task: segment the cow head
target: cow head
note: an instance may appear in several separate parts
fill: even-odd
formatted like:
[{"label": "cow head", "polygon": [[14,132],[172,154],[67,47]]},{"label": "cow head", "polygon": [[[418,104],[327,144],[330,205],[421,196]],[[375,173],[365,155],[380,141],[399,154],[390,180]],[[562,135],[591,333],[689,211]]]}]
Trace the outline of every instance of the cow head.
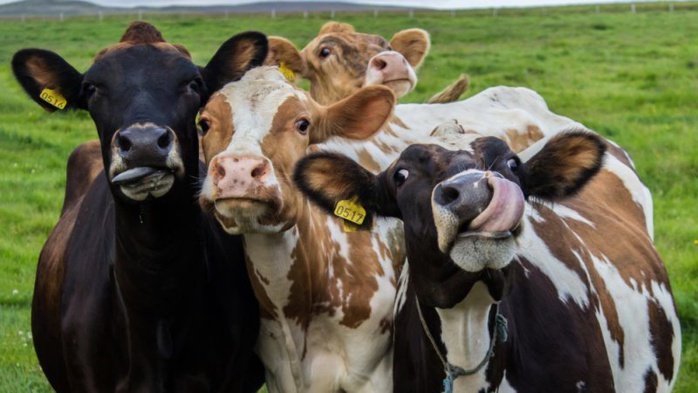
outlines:
[{"label": "cow head", "polygon": [[235,234],[281,232],[293,226],[306,205],[301,193],[294,186],[291,177],[295,163],[304,156],[310,144],[322,142],[333,136],[360,139],[368,138],[380,129],[391,114],[395,99],[393,93],[387,88],[380,86],[367,87],[331,106],[322,106],[311,99],[307,93],[288,83],[276,67],[260,67],[249,72],[239,81],[228,84],[213,96],[201,113],[200,125],[204,133],[202,145],[208,166],[208,174],[203,186],[200,201],[205,210],[212,211],[227,232]]},{"label": "cow head", "polygon": [[471,150],[451,151],[435,145],[412,145],[384,172],[373,175],[348,158],[334,153],[318,153],[304,158],[297,167],[293,178],[303,193],[326,210],[331,211],[339,200],[356,198],[371,215],[401,218],[404,222],[407,252],[410,263],[410,282],[414,282],[420,301],[431,306],[450,307],[462,300],[476,281],[485,280],[494,298],[501,298],[504,285],[502,272],[512,260],[517,249],[516,240],[521,231],[520,224],[525,211],[525,200],[530,197],[551,202],[574,194],[600,169],[606,145],[601,138],[588,132],[573,131],[560,134],[550,139],[536,155],[524,163],[509,148],[505,142],[492,137],[478,138],[471,145]]},{"label": "cow head", "polygon": [[389,42],[378,35],[357,33],[351,25],[335,22],[328,22],[320,30],[318,35],[300,53],[291,42],[282,38],[270,37],[270,54],[265,64],[278,65],[282,62],[292,71],[311,81],[310,92],[314,99],[323,104],[330,104],[348,96],[362,87],[374,85],[384,85],[390,87],[399,98],[413,90],[417,81],[415,70],[420,66],[430,47],[430,40],[427,32],[420,29],[410,29],[397,32]]},{"label": "cow head", "polygon": [[198,144],[195,118],[199,109],[206,101],[210,93],[229,81],[237,79],[249,68],[261,64],[267,52],[267,40],[263,34],[254,32],[243,33],[233,37],[224,43],[206,67],[197,67],[191,60],[188,52],[181,46],[167,43],[153,26],[143,22],[133,22],[119,43],[101,51],[85,74],[81,73],[54,52],[38,49],[24,49],[14,55],[12,66],[16,78],[32,99],[49,111],[68,108],[87,110],[94,121],[99,135],[105,170],[114,195],[127,202],[138,202],[163,196],[176,186],[191,185],[198,172]]}]

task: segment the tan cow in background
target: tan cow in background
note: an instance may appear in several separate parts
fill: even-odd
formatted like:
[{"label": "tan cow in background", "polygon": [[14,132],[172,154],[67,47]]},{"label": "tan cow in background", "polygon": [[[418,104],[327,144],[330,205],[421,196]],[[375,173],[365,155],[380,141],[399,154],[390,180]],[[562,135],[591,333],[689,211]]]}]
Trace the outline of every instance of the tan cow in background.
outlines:
[{"label": "tan cow in background", "polygon": [[[421,29],[408,29],[397,32],[389,41],[378,35],[358,33],[353,26],[345,23],[327,22],[320,30],[317,36],[299,52],[293,43],[283,37],[270,37],[270,49],[265,64],[281,66],[292,80],[297,76],[310,80],[310,95],[320,103],[327,105],[347,97],[362,87],[374,85],[384,85],[391,88],[399,99],[415,89],[417,81],[415,70],[420,67],[430,48],[430,38],[428,33]],[[467,76],[461,74],[457,81],[430,99],[428,103],[445,103],[457,100],[468,88],[469,80]]]}]

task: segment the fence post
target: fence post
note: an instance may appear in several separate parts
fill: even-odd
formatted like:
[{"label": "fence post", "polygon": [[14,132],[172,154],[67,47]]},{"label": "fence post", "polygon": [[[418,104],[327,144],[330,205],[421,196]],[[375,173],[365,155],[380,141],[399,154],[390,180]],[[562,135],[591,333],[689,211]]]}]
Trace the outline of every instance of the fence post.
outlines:
[{"label": "fence post", "polygon": [[413,19],[414,17],[414,10],[410,9],[408,14],[409,18],[409,19]]},{"label": "fence post", "polygon": [[331,10],[330,18],[333,19],[335,18],[335,10],[333,10],[335,9]]},{"label": "fence post", "polygon": [[374,18],[377,18],[379,13],[377,9],[374,9],[373,16],[374,14]]},{"label": "fence post", "polygon": [[636,12],[635,4],[633,3],[631,3],[631,13],[633,14],[637,13]]},{"label": "fence post", "polygon": [[598,5],[596,5],[595,9],[595,13],[597,13],[597,15],[600,11],[600,6]]},{"label": "fence post", "polygon": [[455,10],[451,10],[451,17],[454,18],[456,17],[456,12]]},{"label": "fence post", "polygon": [[275,19],[276,17],[276,13],[275,9],[272,9],[271,12],[271,19]]},{"label": "fence post", "polygon": [[138,20],[143,20],[143,11],[141,10],[139,10],[138,15]]},{"label": "fence post", "polygon": [[25,22],[25,16],[23,13],[21,16],[21,22]]},{"label": "fence post", "polygon": [[669,12],[672,13],[673,13],[674,9],[674,5],[675,4],[671,3],[669,5]]},{"label": "fence post", "polygon": [[304,11],[303,13],[303,17],[304,19],[308,19],[308,11]]},{"label": "fence post", "polygon": [[492,16],[495,17],[497,17],[497,9],[495,8],[493,8],[492,12]]},{"label": "fence post", "polygon": [[64,13],[61,12],[59,15],[59,19],[62,23],[64,20]]}]

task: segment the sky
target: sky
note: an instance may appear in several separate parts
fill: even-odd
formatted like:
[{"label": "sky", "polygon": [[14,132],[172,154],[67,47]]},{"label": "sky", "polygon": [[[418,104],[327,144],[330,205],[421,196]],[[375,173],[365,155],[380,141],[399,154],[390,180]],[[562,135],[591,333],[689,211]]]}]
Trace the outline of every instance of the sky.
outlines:
[{"label": "sky", "polygon": [[[427,0],[340,0],[345,2],[369,4],[425,7],[441,9],[491,8],[494,7],[514,7],[582,4],[615,3],[629,2],[632,0]],[[258,2],[254,0],[86,0],[98,4],[108,6],[121,6],[125,7],[142,6],[194,5],[205,5],[222,4],[233,5]],[[8,3],[18,1],[16,0],[0,0],[0,4]],[[303,0],[306,1],[321,1],[325,2],[329,0]],[[293,0],[277,0],[284,1],[293,2]]]}]

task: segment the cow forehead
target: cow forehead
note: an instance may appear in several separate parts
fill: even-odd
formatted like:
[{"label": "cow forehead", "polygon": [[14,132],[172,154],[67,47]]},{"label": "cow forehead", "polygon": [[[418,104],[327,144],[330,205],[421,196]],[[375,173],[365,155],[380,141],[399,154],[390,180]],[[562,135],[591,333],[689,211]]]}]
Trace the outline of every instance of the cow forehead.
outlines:
[{"label": "cow forehead", "polygon": [[[199,71],[189,58],[167,43],[137,45],[125,44],[118,44],[118,48],[105,52],[98,56],[93,64],[86,73],[86,80],[97,78],[112,80],[124,72],[127,80],[134,81],[132,73],[137,70],[157,73],[161,83],[163,78],[171,75],[175,75],[185,78],[192,78],[199,75]],[[158,86],[158,81],[152,80],[154,86]]]},{"label": "cow forehead", "polygon": [[96,62],[107,56],[111,56],[123,51],[128,51],[129,49],[144,48],[148,48],[158,52],[167,53],[190,59],[189,53],[182,46],[178,47],[169,43],[163,42],[140,44],[135,44],[128,42],[120,42],[102,50],[94,57],[94,62]]},{"label": "cow forehead", "polygon": [[325,46],[341,46],[345,51],[349,49],[361,49],[365,50],[369,48],[376,50],[387,50],[389,47],[389,42],[382,37],[377,35],[360,33],[339,33],[335,32],[320,36],[313,40],[304,50],[304,52],[316,50],[318,48]]},{"label": "cow forehead", "polygon": [[302,91],[289,84],[276,67],[260,67],[250,71],[239,81],[230,83],[220,90],[219,94],[223,96],[230,108],[232,126],[226,132],[234,132],[227,150],[235,149],[236,154],[241,154],[242,145],[255,145],[255,153],[259,153],[258,148],[264,138],[270,133],[274,119],[282,105],[291,98],[295,98],[302,102],[307,102],[307,95]]}]

